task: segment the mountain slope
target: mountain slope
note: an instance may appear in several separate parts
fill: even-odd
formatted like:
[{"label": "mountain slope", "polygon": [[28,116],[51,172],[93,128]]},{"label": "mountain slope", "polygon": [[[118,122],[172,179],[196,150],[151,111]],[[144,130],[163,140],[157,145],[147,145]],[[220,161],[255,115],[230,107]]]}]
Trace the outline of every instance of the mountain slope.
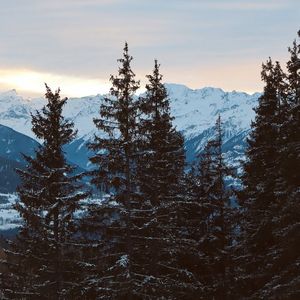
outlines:
[{"label": "mountain slope", "polygon": [[[232,141],[225,147],[227,152],[224,154],[232,164],[236,158],[237,154],[233,147],[241,147],[239,156],[243,151],[245,143],[245,135],[249,130],[251,121],[254,117],[254,113],[253,108],[256,106],[259,93],[251,95],[241,92],[225,92],[221,89],[208,87],[194,90],[183,85],[173,84],[166,84],[170,100],[172,114],[175,118],[174,123],[177,128],[184,134],[186,141],[185,145],[189,162],[195,157],[195,154],[201,152],[205,144],[214,134],[213,127],[218,114],[220,113],[223,123],[225,143]],[[64,115],[75,123],[75,126],[78,130],[78,138],[65,148],[69,160],[77,164],[82,168],[89,169],[88,157],[90,153],[86,147],[86,144],[96,132],[93,122],[93,118],[98,117],[99,108],[104,96],[100,95],[69,99],[64,110]],[[40,109],[45,103],[42,98],[34,99],[22,99],[14,90],[0,95],[0,123],[10,127],[22,133],[34,138],[32,131],[31,133],[30,113],[36,109]]]},{"label": "mountain slope", "polygon": [[[185,136],[185,146],[187,158],[189,162],[195,159],[196,155],[202,151],[207,141],[213,137],[216,118],[220,114],[223,122],[224,138],[223,150],[226,161],[231,165],[240,168],[240,160],[243,160],[246,146],[246,139],[250,129],[250,124],[254,116],[254,108],[260,95],[258,93],[251,95],[239,92],[225,92],[221,89],[211,88],[205,88],[197,90],[193,90],[182,85],[166,84],[169,95],[172,115],[175,117],[174,124]],[[17,228],[19,220],[18,214],[10,207],[17,197],[13,193],[19,181],[14,169],[24,167],[24,162],[20,152],[30,155],[34,154],[33,149],[39,145],[31,130],[31,118],[30,113],[42,107],[45,103],[45,99],[24,99],[13,90],[8,92],[0,94],[0,129],[0,194],[0,215],[0,231],[8,234]],[[78,131],[78,136],[74,141],[65,147],[67,158],[84,169],[91,169],[88,158],[92,154],[85,146],[96,132],[92,119],[99,116],[99,108],[104,96],[98,95],[89,97],[69,99],[64,110],[64,115],[73,121]]]},{"label": "mountain slope", "polygon": [[19,162],[24,162],[24,160],[21,153],[31,156],[34,154],[34,149],[39,145],[37,141],[6,126],[0,124],[0,156],[1,156],[7,159],[13,160]]},{"label": "mountain slope", "polygon": [[6,126],[0,124],[0,192],[15,192],[16,187],[19,183],[19,178],[15,171],[16,168],[23,168],[25,165],[25,161],[21,153],[30,156],[34,156],[34,149],[39,145],[37,141]]}]

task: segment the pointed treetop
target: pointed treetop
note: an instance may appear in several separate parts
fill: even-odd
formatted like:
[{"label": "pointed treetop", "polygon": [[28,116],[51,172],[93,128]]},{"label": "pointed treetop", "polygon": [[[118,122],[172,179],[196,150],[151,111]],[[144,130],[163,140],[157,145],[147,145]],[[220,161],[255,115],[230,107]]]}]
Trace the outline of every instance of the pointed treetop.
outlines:
[{"label": "pointed treetop", "polygon": [[158,61],[156,58],[154,61],[154,69],[158,69],[159,71],[160,65],[159,63],[158,65]]},{"label": "pointed treetop", "polygon": [[132,71],[131,66],[131,62],[133,59],[133,57],[129,55],[128,50],[128,44],[126,41],[125,44],[123,51],[123,57],[117,60],[120,64],[118,71],[118,76],[111,75],[110,78],[111,83],[112,81],[112,86],[110,90],[110,94],[114,96],[119,97],[122,93],[124,97],[128,97],[128,95],[134,95],[136,91],[140,86],[140,82],[136,80],[135,79],[135,73]]},{"label": "pointed treetop", "polygon": [[[300,102],[300,43],[295,39],[292,46],[293,47],[289,47],[290,57],[289,61],[287,63],[287,67],[288,73],[287,75],[290,86],[290,93],[294,95],[292,100],[295,104],[299,104]],[[298,34],[300,38],[300,30]]]},{"label": "pointed treetop", "polygon": [[123,55],[124,59],[122,60],[118,60],[121,61],[126,61],[130,62],[132,59],[132,58],[129,54],[128,44],[126,40],[125,43],[123,50]]},{"label": "pointed treetop", "polygon": [[125,41],[125,45],[123,51],[124,49],[124,52],[128,54],[128,45],[127,41]]},{"label": "pointed treetop", "polygon": [[[47,94],[47,93],[52,94],[53,94],[51,90],[51,89],[46,82],[44,83],[46,90],[46,96]],[[60,93],[60,89],[59,86],[55,92],[55,94],[59,94]]]},{"label": "pointed treetop", "polygon": [[270,56],[267,61],[265,62],[267,63],[262,63],[261,79],[264,81],[267,81],[272,75],[274,67],[273,61],[272,60]]},{"label": "pointed treetop", "polygon": [[45,106],[49,107],[49,105],[54,104],[58,104],[58,102],[60,107],[64,106],[66,102],[68,99],[67,97],[61,98],[60,95],[60,91],[61,91],[59,87],[54,91],[56,92],[52,92],[51,88],[46,84],[48,83],[44,83],[46,88],[45,97],[48,101],[47,105]]},{"label": "pointed treetop", "polygon": [[[297,42],[296,38],[293,42],[293,43],[292,47],[288,47],[288,50],[293,58],[293,56],[297,59],[295,60],[299,59],[298,56],[300,52],[300,43],[297,43]],[[300,39],[300,29],[298,32],[298,36]]]},{"label": "pointed treetop", "polygon": [[[160,65],[157,60],[156,58],[154,61],[154,65],[153,74],[145,76],[149,79],[150,83],[155,84],[160,84],[162,85],[161,81],[163,76],[160,73]],[[146,87],[147,89],[147,85],[149,89],[149,84],[147,84]]]},{"label": "pointed treetop", "polygon": [[157,60],[156,58],[154,61],[154,76],[160,81],[161,81],[163,76],[161,75],[159,71],[160,67],[160,65]]}]

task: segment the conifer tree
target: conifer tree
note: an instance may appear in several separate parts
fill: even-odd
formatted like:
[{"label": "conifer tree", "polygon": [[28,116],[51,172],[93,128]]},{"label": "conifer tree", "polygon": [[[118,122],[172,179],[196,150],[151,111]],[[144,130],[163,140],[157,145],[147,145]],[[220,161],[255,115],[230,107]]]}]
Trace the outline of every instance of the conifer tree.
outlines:
[{"label": "conifer tree", "polygon": [[[104,233],[96,246],[99,250],[98,257],[105,259],[97,261],[102,274],[96,278],[91,276],[89,282],[97,282],[98,287],[90,287],[90,295],[98,293],[98,297],[107,291],[106,297],[117,298],[143,299],[147,297],[151,299],[167,297],[175,299],[188,299],[194,293],[192,276],[178,258],[187,248],[183,249],[182,244],[183,239],[178,226],[178,210],[182,192],[181,180],[183,175],[184,159],[183,140],[181,136],[172,126],[166,90],[162,84],[157,62],[156,61],[153,74],[148,76],[149,80],[145,97],[135,102],[132,95],[132,105],[135,105],[133,126],[132,131],[136,130],[132,146],[131,174],[132,174],[131,206],[127,207],[119,200],[125,191],[112,185],[116,176],[120,177],[123,171],[118,164],[115,176],[109,168],[105,169],[106,163],[116,159],[111,155],[109,161],[107,155],[117,151],[110,145],[103,150],[90,159],[101,167],[94,172],[94,182],[98,184],[106,183],[113,193],[112,199],[117,200],[117,206],[102,205],[90,212],[91,223],[98,223],[100,227],[96,231]],[[104,149],[103,144],[106,139],[95,138],[98,143],[91,144],[92,149],[98,151]],[[119,149],[122,144],[122,135],[110,136]],[[112,212],[115,216],[113,222],[102,223],[106,211],[106,216]],[[129,253],[124,235],[130,230],[131,249]],[[123,120],[113,118],[116,128],[123,125]],[[101,114],[108,107],[101,107],[100,113],[105,124],[106,116]],[[118,107],[120,99],[116,98],[114,108]],[[130,213],[130,220],[122,215]],[[131,263],[130,274],[128,268],[129,257]],[[129,54],[125,46],[125,58]],[[97,268],[97,264],[92,264],[93,268]],[[105,238],[108,243],[104,247]],[[113,281],[110,276],[116,276]],[[120,110],[125,111],[121,105]],[[128,229],[128,221],[131,221]]]},{"label": "conifer tree", "polygon": [[299,129],[300,123],[300,44],[294,41],[293,46],[289,49],[290,55],[290,59],[287,64],[286,94],[281,104],[280,111],[281,118],[280,122],[278,139],[279,157],[275,172],[277,177],[275,181],[276,186],[275,191],[275,206],[273,214],[274,225],[273,226],[274,245],[269,251],[268,256],[269,258],[268,265],[272,266],[269,271],[268,283],[258,292],[268,298],[273,299],[279,298],[296,299],[300,297],[300,273],[298,268],[300,261],[299,246],[300,237],[299,230],[300,218],[299,214],[300,208],[299,174],[300,164],[300,133]]},{"label": "conifer tree", "polygon": [[248,141],[249,145],[243,180],[244,188],[239,198],[243,215],[241,242],[236,246],[238,256],[236,260],[238,284],[236,288],[238,297],[246,297],[250,299],[264,298],[269,299],[297,299],[300,295],[300,274],[298,266],[300,261],[299,248],[299,188],[298,178],[299,160],[299,120],[300,54],[300,45],[295,41],[289,50],[291,57],[287,64],[287,75],[282,71],[279,63],[272,64],[271,59],[263,65],[262,78],[265,83],[264,93],[259,100],[259,104],[256,110],[256,118],[252,125],[253,130]]},{"label": "conifer tree", "polygon": [[242,268],[242,280],[238,281],[238,286],[241,295],[257,298],[262,296],[264,287],[274,275],[272,269],[274,265],[272,261],[276,255],[277,250],[276,238],[274,234],[276,226],[276,221],[278,214],[278,197],[277,184],[279,176],[280,154],[280,148],[282,144],[281,133],[280,129],[283,121],[284,115],[282,108],[286,106],[285,93],[284,75],[278,62],[274,65],[270,58],[265,65],[263,63],[262,75],[262,79],[265,83],[264,91],[263,95],[259,98],[259,106],[255,109],[256,113],[255,121],[252,124],[252,131],[248,140],[247,160],[244,166],[243,184],[244,186],[243,190],[239,197],[241,208],[243,212],[243,220],[241,224],[242,232],[242,242],[239,246],[240,250],[238,263]]},{"label": "conifer tree", "polygon": [[185,242],[186,238],[183,233],[186,229],[187,224],[185,219],[186,215],[180,211],[185,207],[183,174],[184,168],[184,158],[183,137],[176,130],[172,124],[169,101],[166,89],[162,83],[162,78],[157,61],[155,61],[153,74],[147,76],[149,82],[146,86],[146,92],[144,98],[140,101],[143,114],[139,125],[140,143],[140,152],[138,164],[140,191],[143,198],[142,206],[137,211],[140,222],[137,233],[140,243],[135,256],[140,259],[140,274],[143,274],[144,279],[140,285],[142,293],[151,299],[159,298],[187,299],[194,296],[199,289],[199,284],[190,270],[196,266],[188,266],[186,258],[191,251],[191,243]]},{"label": "conifer tree", "polygon": [[231,297],[229,296],[232,272],[231,250],[233,235],[233,210],[231,202],[231,198],[232,192],[226,186],[226,178],[230,176],[234,176],[233,170],[226,166],[222,153],[222,133],[221,118],[219,116],[216,122],[215,129],[216,135],[214,139],[209,141],[200,157],[197,176],[198,184],[198,193],[196,194],[201,208],[202,220],[202,235],[199,246],[201,250],[202,260],[202,264],[199,270],[199,275],[200,279],[204,285],[204,298],[226,299]]},{"label": "conifer tree", "polygon": [[[132,212],[135,205],[140,200],[137,191],[136,166],[138,146],[137,135],[137,116],[139,112],[139,103],[134,96],[139,86],[139,82],[135,80],[135,75],[131,68],[132,57],[128,54],[128,46],[126,42],[122,58],[118,60],[121,64],[117,76],[111,76],[112,87],[110,91],[110,97],[106,97],[100,108],[100,118],[93,121],[102,136],[95,136],[89,147],[96,153],[90,160],[96,167],[92,175],[92,183],[99,187],[104,186],[111,195],[106,207],[114,216],[115,222],[110,226],[103,228],[103,206],[97,205],[91,209],[89,218],[95,219],[99,226],[98,230],[106,232],[95,244],[99,252],[93,264],[95,268],[100,268],[102,273],[98,274],[92,274],[88,279],[93,285],[91,289],[103,296],[104,289],[111,299],[133,299],[133,283],[134,279],[133,268],[133,229]],[[104,244],[105,238],[109,239],[108,244]]]},{"label": "conifer tree", "polygon": [[18,170],[22,182],[18,189],[19,200],[14,207],[20,214],[22,218],[22,226],[16,240],[7,251],[7,266],[10,276],[3,281],[4,285],[3,289],[6,298],[11,299],[66,299],[71,291],[77,285],[78,268],[75,237],[77,224],[74,214],[79,207],[79,201],[88,195],[82,191],[82,186],[79,182],[80,175],[74,175],[74,168],[66,160],[62,147],[74,139],[76,133],[73,129],[73,123],[63,118],[62,109],[68,99],[61,99],[58,89],[54,94],[46,84],[46,92],[45,96],[47,103],[41,111],[37,111],[32,117],[32,129],[35,134],[42,142],[42,146],[36,150],[34,159],[25,155],[27,166],[25,170]]},{"label": "conifer tree", "polygon": [[166,197],[170,197],[174,189],[172,185],[178,186],[178,182],[182,177],[184,165],[184,158],[183,139],[172,124],[173,118],[170,113],[170,106],[167,91],[162,82],[162,76],[159,71],[159,64],[155,59],[153,74],[147,76],[149,82],[146,86],[146,94],[143,100],[142,108],[145,118],[141,121],[140,128],[140,132],[143,136],[141,139],[142,143],[141,148],[142,157],[140,161],[141,170],[139,175],[140,179],[141,190],[153,205],[158,205],[162,200],[166,201]]},{"label": "conifer tree", "polygon": [[[287,64],[287,78],[288,82],[287,101],[288,106],[286,110],[288,111],[285,120],[284,118],[285,123],[283,125],[282,133],[285,144],[283,159],[283,163],[282,167],[285,171],[283,176],[287,179],[286,185],[296,187],[298,182],[298,171],[300,167],[299,150],[299,144],[300,136],[298,128],[299,128],[300,116],[299,117],[300,111],[300,63],[300,43],[295,40],[292,47],[289,48],[290,55],[290,59]],[[298,33],[300,39],[300,29]]]}]

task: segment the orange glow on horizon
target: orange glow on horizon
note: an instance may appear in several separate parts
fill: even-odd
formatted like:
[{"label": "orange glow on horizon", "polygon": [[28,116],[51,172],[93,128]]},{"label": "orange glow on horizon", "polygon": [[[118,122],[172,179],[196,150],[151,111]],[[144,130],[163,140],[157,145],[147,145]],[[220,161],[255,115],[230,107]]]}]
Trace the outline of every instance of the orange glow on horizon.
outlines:
[{"label": "orange glow on horizon", "polygon": [[[161,70],[164,82],[182,84],[192,89],[198,89],[209,86],[223,89],[225,91],[231,91],[236,90],[249,93],[259,92],[262,91],[263,85],[260,78],[261,63],[256,60],[251,62],[239,62],[234,65],[223,64],[211,66],[207,66],[196,65],[191,69],[182,70],[172,66],[163,66]],[[71,76],[23,69],[0,69],[0,90],[5,91],[12,89],[16,89],[20,95],[32,97],[39,97],[44,95],[45,90],[44,83],[46,83],[53,89],[61,88],[61,92],[62,96],[75,97],[80,97],[99,94],[104,94],[108,93],[111,86],[109,80]],[[137,79],[141,79],[141,87],[138,92],[144,92],[146,81],[145,74],[149,74],[151,71],[140,70],[137,74]]]},{"label": "orange glow on horizon", "polygon": [[61,88],[62,95],[72,97],[79,97],[91,95],[107,93],[110,86],[108,81],[86,78],[82,78],[64,75],[60,75],[20,69],[21,70],[0,70],[0,86],[1,90],[15,89],[22,94],[25,94],[31,96],[43,95],[45,91],[44,83],[46,83],[53,89]]}]

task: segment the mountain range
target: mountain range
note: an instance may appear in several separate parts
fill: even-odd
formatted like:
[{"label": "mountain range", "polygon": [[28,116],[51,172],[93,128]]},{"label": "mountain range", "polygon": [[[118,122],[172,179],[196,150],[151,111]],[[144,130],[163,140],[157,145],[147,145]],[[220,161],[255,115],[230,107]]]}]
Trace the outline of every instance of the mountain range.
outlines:
[{"label": "mountain range", "polygon": [[[191,89],[183,85],[173,84],[166,84],[171,106],[171,114],[175,117],[173,122],[176,127],[185,137],[185,146],[187,161],[192,162],[203,149],[208,140],[213,138],[215,122],[219,114],[222,120],[224,137],[223,151],[226,162],[241,171],[241,161],[245,159],[246,139],[250,130],[251,121],[255,116],[254,109],[258,103],[259,93],[250,94],[235,91],[226,92],[218,88],[207,87],[200,89]],[[20,96],[14,89],[0,94],[0,231],[14,229],[19,219],[11,208],[11,204],[17,198],[13,195],[19,182],[18,176],[15,172],[15,168],[24,168],[25,162],[21,153],[32,156],[35,148],[39,146],[40,141],[36,138],[31,130],[31,114],[46,104],[44,97],[31,99]],[[105,95],[98,95],[79,98],[70,98],[64,108],[63,115],[73,121],[78,132],[75,140],[64,148],[68,161],[78,166],[80,170],[90,170],[91,166],[88,159],[92,153],[86,147],[87,143],[93,138],[94,134],[100,134],[96,129],[93,123],[93,118],[99,117],[99,109]]]},{"label": "mountain range", "polygon": [[[244,154],[246,143],[246,138],[249,132],[251,121],[254,117],[254,110],[260,93],[249,94],[242,92],[226,92],[221,89],[209,87],[193,90],[183,85],[173,84],[166,84],[170,100],[171,112],[174,117],[174,124],[178,130],[182,132],[185,138],[185,146],[187,161],[191,162],[203,149],[207,141],[214,136],[214,123],[220,113],[223,125],[224,139],[223,149],[225,158],[229,164],[237,167]],[[0,94],[0,157],[1,161],[0,170],[2,181],[5,171],[7,178],[8,174],[14,167],[24,163],[20,152],[29,155],[33,155],[33,149],[38,146],[38,141],[31,130],[31,114],[42,107],[45,103],[44,97],[31,99],[22,97],[14,90]],[[92,153],[87,149],[86,145],[95,134],[99,134],[93,123],[93,118],[99,117],[99,108],[105,95],[98,95],[80,98],[70,98],[64,109],[64,116],[73,121],[78,132],[77,138],[64,148],[69,161],[88,171],[91,167],[88,158]],[[0,182],[0,191],[5,191],[5,183]]]}]

